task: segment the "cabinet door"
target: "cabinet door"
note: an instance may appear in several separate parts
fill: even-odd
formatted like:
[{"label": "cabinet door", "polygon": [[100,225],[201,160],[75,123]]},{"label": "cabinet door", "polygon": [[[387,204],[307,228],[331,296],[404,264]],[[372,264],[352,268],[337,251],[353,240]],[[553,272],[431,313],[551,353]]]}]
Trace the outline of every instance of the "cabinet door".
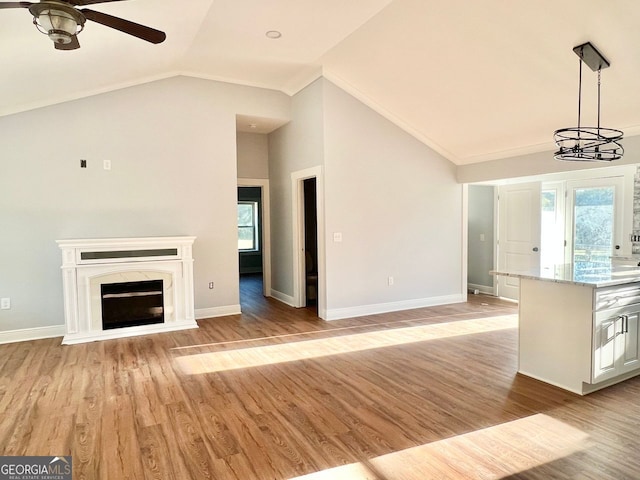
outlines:
[{"label": "cabinet door", "polygon": [[623,334],[619,335],[619,339],[622,343],[621,348],[623,354],[620,359],[620,373],[623,373],[640,368],[640,312],[635,312],[627,315],[622,324]]},{"label": "cabinet door", "polygon": [[595,322],[594,337],[593,371],[592,376],[592,382],[595,383],[611,378],[619,374],[616,361],[620,354],[620,342],[617,341],[621,331],[622,319],[621,315],[615,315]]}]

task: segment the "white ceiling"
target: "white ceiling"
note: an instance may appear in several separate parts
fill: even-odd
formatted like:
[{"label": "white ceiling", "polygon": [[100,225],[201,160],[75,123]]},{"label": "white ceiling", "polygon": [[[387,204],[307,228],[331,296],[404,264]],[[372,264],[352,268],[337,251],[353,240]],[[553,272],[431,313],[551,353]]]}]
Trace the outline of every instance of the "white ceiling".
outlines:
[{"label": "white ceiling", "polygon": [[[454,162],[462,165],[553,148],[552,135],[554,129],[576,125],[577,105],[578,61],[572,47],[591,40],[613,65],[602,73],[602,126],[624,129],[626,136],[640,133],[640,90],[636,86],[640,73],[640,4],[637,0],[482,0],[188,0],[133,0],[92,5],[90,8],[166,31],[167,41],[155,46],[90,21],[78,38],[83,48],[73,51],[57,51],[46,37],[37,32],[26,9],[0,9],[0,116],[177,74],[185,74],[281,90],[292,95],[321,73]],[[583,124],[595,124],[595,102],[596,74],[585,67],[583,81]],[[239,129],[256,123],[255,131],[266,132],[281,124],[253,118],[239,118]],[[282,32],[282,38],[273,41],[264,35],[269,29]]]}]

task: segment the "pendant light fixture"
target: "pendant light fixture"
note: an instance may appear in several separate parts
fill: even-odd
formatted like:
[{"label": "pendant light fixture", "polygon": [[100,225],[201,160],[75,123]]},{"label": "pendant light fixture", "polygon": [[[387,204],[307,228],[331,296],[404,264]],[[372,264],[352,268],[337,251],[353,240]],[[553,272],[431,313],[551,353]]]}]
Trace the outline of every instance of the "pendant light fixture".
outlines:
[{"label": "pendant light fixture", "polygon": [[[610,64],[591,43],[587,43],[574,47],[573,51],[579,56],[578,126],[559,129],[554,132],[554,140],[559,149],[554,154],[554,159],[569,161],[612,161],[622,158],[624,151],[622,144],[623,134],[622,130],[600,127],[600,104],[601,70],[609,67]],[[593,71],[598,73],[597,105],[597,127],[585,127],[581,125],[582,63],[587,64]]]}]

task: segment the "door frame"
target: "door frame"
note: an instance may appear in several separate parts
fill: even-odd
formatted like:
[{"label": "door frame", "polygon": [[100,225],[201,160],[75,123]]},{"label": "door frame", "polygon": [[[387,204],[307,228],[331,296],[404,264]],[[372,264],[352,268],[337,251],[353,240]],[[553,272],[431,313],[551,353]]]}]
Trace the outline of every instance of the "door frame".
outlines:
[{"label": "door frame", "polygon": [[269,179],[262,179],[237,178],[237,187],[258,187],[261,189],[262,221],[262,229],[261,233],[263,280],[263,295],[266,297],[271,297],[271,237],[270,214],[270,202]]},{"label": "door frame", "polygon": [[304,235],[305,231],[304,212],[304,179],[316,178],[316,205],[318,248],[317,256],[318,278],[317,305],[319,318],[326,319],[325,262],[324,201],[324,187],[323,170],[321,166],[291,172],[292,223],[293,285],[293,306],[297,308],[305,307],[306,301],[306,274],[304,249],[305,245]]}]

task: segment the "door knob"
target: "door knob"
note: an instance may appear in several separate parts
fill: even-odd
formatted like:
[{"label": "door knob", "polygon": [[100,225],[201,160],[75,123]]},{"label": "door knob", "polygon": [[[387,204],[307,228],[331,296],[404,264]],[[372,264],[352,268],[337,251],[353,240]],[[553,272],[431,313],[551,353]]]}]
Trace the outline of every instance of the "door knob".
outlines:
[{"label": "door knob", "polygon": [[537,247],[533,247],[533,249],[531,249],[535,252],[538,252],[539,250],[539,248]]}]

